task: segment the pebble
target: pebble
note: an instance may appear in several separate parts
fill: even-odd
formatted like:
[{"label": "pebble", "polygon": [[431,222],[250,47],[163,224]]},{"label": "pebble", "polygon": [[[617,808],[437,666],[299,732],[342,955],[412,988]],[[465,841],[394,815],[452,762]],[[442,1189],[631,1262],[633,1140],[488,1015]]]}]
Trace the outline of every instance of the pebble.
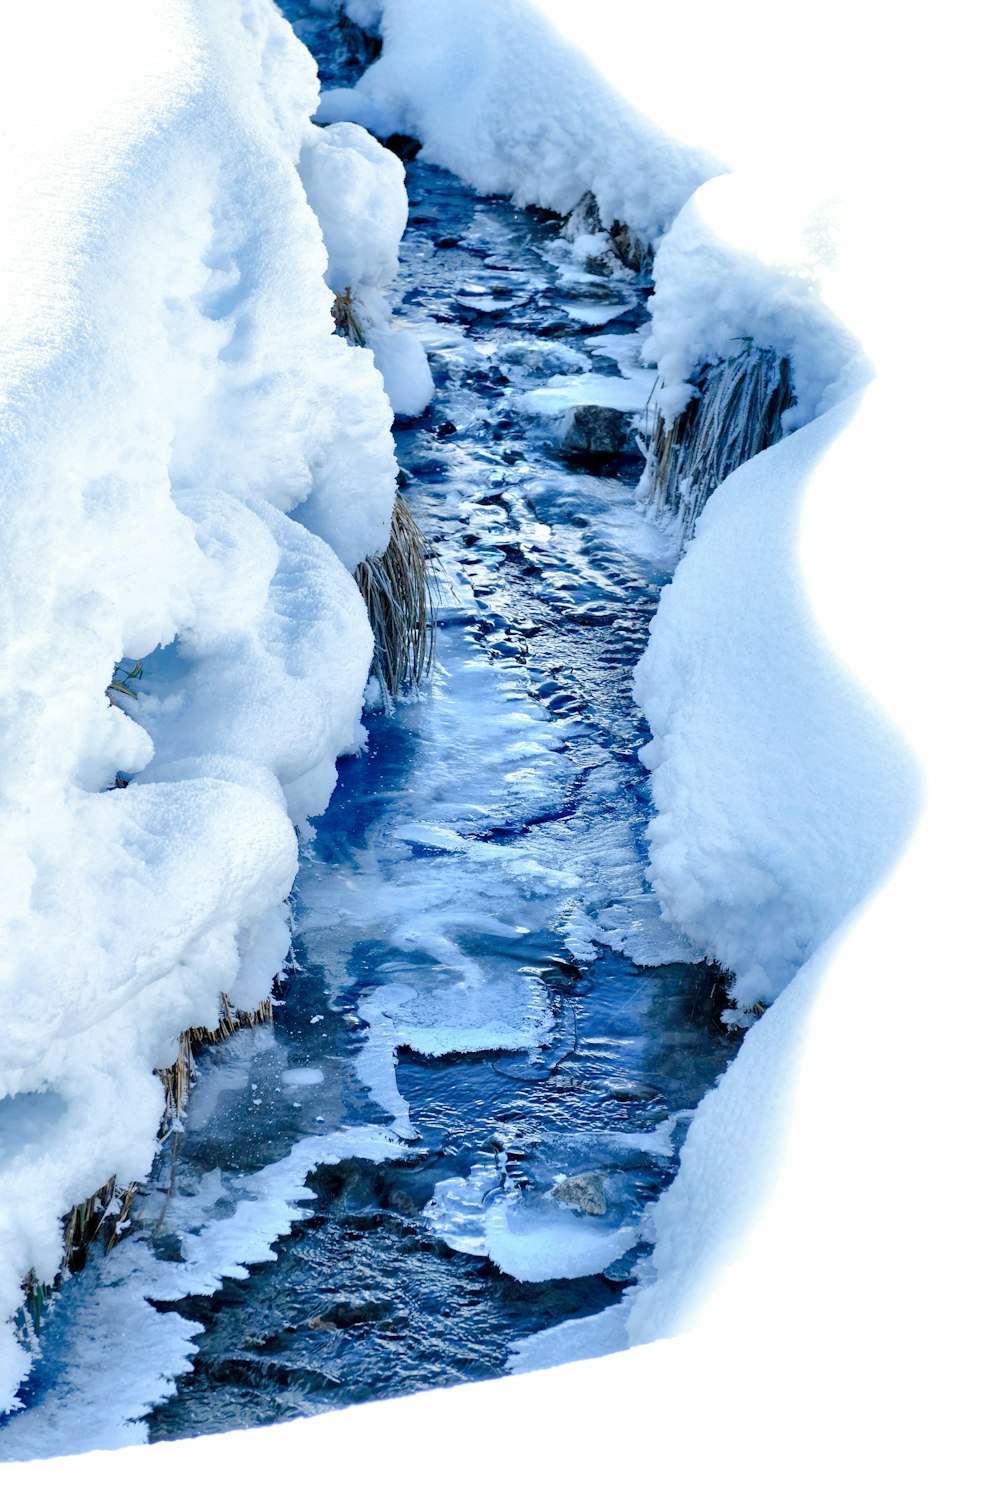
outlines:
[{"label": "pebble", "polygon": [[604,1216],[608,1207],[602,1175],[592,1171],[566,1178],[557,1184],[552,1190],[553,1199],[571,1208],[592,1216]]}]

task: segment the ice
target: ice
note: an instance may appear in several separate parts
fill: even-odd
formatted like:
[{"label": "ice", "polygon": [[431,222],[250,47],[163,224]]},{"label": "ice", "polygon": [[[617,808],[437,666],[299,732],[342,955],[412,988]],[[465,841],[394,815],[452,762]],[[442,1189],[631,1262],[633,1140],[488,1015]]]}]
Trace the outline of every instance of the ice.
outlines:
[{"label": "ice", "polygon": [[597,1314],[565,1321],[515,1342],[506,1367],[512,1373],[523,1373],[534,1370],[547,1369],[574,1361],[597,1357],[628,1348],[628,1320],[632,1301],[627,1290],[621,1301]]},{"label": "ice", "polygon": [[487,1164],[474,1168],[468,1177],[440,1181],[425,1212],[431,1230],[456,1252],[487,1257],[504,1273],[529,1283],[599,1274],[637,1244],[640,1232],[630,1224],[612,1228],[585,1221],[555,1202],[521,1205],[517,1191],[504,1187],[495,1167]]},{"label": "ice", "polygon": [[274,1258],[273,1244],[309,1211],[302,1206],[314,1196],[305,1179],[319,1163],[333,1163],[352,1157],[378,1161],[401,1156],[405,1150],[393,1136],[374,1128],[356,1128],[300,1140],[287,1156],[254,1174],[241,1177],[216,1170],[205,1174],[195,1191],[170,1197],[156,1230],[174,1235],[182,1259],[158,1259],[146,1238],[137,1234],[120,1244],[112,1257],[95,1259],[60,1296],[47,1336],[60,1350],[52,1366],[47,1366],[44,1398],[5,1425],[0,1446],[5,1461],[146,1443],[148,1429],[138,1420],[172,1393],[177,1377],[189,1370],[200,1325],[175,1313],[154,1310],[149,1299],[167,1303],[216,1292],[225,1278],[246,1279],[249,1267]]},{"label": "ice", "polygon": [[282,1083],[289,1087],[294,1089],[317,1086],[324,1082],[324,1072],[318,1068],[303,1067],[286,1069],[280,1075]]},{"label": "ice", "polygon": [[616,303],[612,302],[578,299],[561,303],[562,310],[573,320],[587,326],[597,327],[610,322],[628,312],[635,303],[631,302]]},{"label": "ice", "polygon": [[[399,983],[378,987],[370,1002],[392,1021],[397,1044],[429,1057],[465,1052],[510,1051],[528,1050],[538,1045],[550,1028],[551,1020],[543,987],[527,976],[516,982],[499,977],[504,971],[466,959],[454,949],[455,968],[464,977],[429,988]],[[424,950],[435,948],[447,967],[453,952],[421,934],[417,941]]]},{"label": "ice", "polygon": [[391,987],[382,985],[358,1005],[358,1015],[366,1027],[362,1050],[354,1065],[361,1083],[368,1089],[371,1099],[392,1118],[394,1131],[401,1139],[412,1140],[418,1136],[410,1120],[408,1104],[399,1091],[396,1079],[396,1067],[399,1044],[399,1034],[392,1015],[379,1001],[380,992]]},{"label": "ice", "polygon": [[579,405],[590,405],[606,407],[628,413],[643,411],[648,405],[652,387],[651,373],[647,371],[628,379],[590,373],[574,376],[555,376],[545,385],[534,390],[522,398],[525,409],[545,415],[561,413]]}]

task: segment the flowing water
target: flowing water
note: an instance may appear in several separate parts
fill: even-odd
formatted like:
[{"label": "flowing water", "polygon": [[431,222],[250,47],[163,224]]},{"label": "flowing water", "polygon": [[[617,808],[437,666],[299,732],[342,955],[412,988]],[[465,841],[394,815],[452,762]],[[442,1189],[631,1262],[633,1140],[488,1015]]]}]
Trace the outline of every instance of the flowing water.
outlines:
[{"label": "flowing water", "polygon": [[[576,266],[556,223],[476,195],[446,173],[414,163],[407,173],[412,207],[400,302],[430,348],[438,395],[429,414],[396,433],[407,496],[434,548],[442,591],[436,667],[428,688],[388,713],[370,715],[368,751],[347,765],[296,886],[296,969],[269,1037],[247,1036],[207,1057],[181,1150],[183,1174],[257,1170],[293,1132],[384,1122],[410,1147],[403,1159],[322,1166],[311,1180],[317,1197],[268,1265],[181,1310],[205,1326],[195,1369],[150,1420],[154,1437],[213,1430],[504,1371],[516,1341],[559,1322],[615,1307],[637,1271],[645,1209],[670,1179],[683,1118],[723,1067],[733,1046],[713,1021],[708,969],[679,961],[684,947],[662,923],[644,880],[645,777],[635,753],[645,737],[629,684],[664,577],[661,542],[631,500],[639,454],[603,474],[570,469],[555,449],[553,426],[524,413],[524,395],[557,373],[603,363],[594,346],[632,353],[643,290],[631,275],[599,275]],[[227,1049],[247,1064],[237,1088],[212,1082],[232,1068]]]},{"label": "flowing water", "polygon": [[415,161],[407,167],[412,216],[404,244],[398,307],[428,348],[438,393],[428,414],[396,428],[404,492],[432,545],[441,589],[435,666],[428,684],[390,711],[369,713],[367,750],[341,767],[341,782],[305,856],[294,896],[295,959],[272,1024],[203,1052],[184,1128],[172,1136],[133,1217],[135,1232],[101,1265],[86,1268],[57,1299],[27,1403],[57,1431],[59,1402],[87,1403],[87,1375],[73,1370],[83,1328],[114,1323],[116,1299],[152,1297],[163,1310],[140,1338],[174,1343],[163,1371],[183,1370],[185,1341],[199,1324],[192,1366],[147,1420],[154,1440],[256,1424],[624,1345],[628,1289],[642,1273],[649,1206],[671,1180],[688,1114],[725,1066],[737,1043],[717,1023],[711,971],[662,921],[644,876],[648,791],[637,751],[647,735],[631,696],[631,674],[667,573],[663,541],[632,499],[641,461],[637,450],[600,465],[576,466],[559,450],[559,376],[639,380],[646,282],[620,265],[580,261],[556,219],[475,194],[447,173]]}]

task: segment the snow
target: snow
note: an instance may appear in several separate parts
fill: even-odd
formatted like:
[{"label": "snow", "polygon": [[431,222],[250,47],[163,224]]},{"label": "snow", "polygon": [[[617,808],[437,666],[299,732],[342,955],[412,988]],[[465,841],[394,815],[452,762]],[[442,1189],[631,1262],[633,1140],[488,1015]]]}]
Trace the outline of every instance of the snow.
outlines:
[{"label": "snow", "polygon": [[354,88],[324,90],[318,119],[322,122],[352,120],[382,137],[398,132],[419,138],[425,158],[449,169],[484,193],[505,193],[521,204],[536,204],[569,214],[588,190],[596,196],[606,228],[619,219],[648,243],[655,242],[696,185],[721,167],[707,154],[668,138],[609,88],[596,67],[560,38],[538,8],[524,0],[493,0],[473,7],[461,0],[381,0],[378,23],[383,52]]},{"label": "snow", "polygon": [[641,755],[651,770],[656,815],[650,826],[651,878],[667,918],[735,975],[733,1016],[774,998],[891,865],[911,828],[918,795],[912,764],[897,735],[851,683],[812,624],[800,581],[796,553],[799,514],[809,473],[854,413],[847,402],[739,468],[713,495],[699,524],[697,538],[663,595],[636,676],[636,689],[653,737]]},{"label": "snow", "polygon": [[[317,155],[315,67],[269,3],[162,0],[145,8],[112,3],[93,16],[67,4],[5,26],[6,98],[12,104],[3,184],[5,235],[0,337],[4,351],[3,658],[5,712],[2,733],[3,965],[0,1061],[0,1404],[10,1404],[28,1361],[7,1324],[29,1269],[51,1282],[63,1253],[60,1216],[116,1175],[122,1184],[148,1174],[164,1097],[152,1069],[169,1065],[185,1027],[216,1025],[220,991],[249,1009],[265,1000],[288,947],[286,900],[298,861],[294,825],[323,810],[336,780],[336,757],[356,748],[372,638],[349,568],[385,543],[396,486],[389,408],[370,353],[332,336],[323,240],[296,169],[302,149]],[[373,289],[393,271],[389,228],[362,267]],[[327,161],[387,155],[349,130],[350,141],[323,147]],[[132,697],[106,687],[142,660]],[[30,1123],[35,1149],[16,1149]],[[392,234],[401,227],[398,184]]]},{"label": "snow", "polygon": [[408,206],[402,162],[357,124],[341,123],[322,129],[310,126],[298,168],[310,203],[320,222],[328,257],[326,279],[333,292],[349,295],[396,415],[420,415],[433,397],[433,382],[424,350],[414,334],[394,324],[383,290],[398,273],[398,246],[407,222]]},{"label": "snow", "polygon": [[782,194],[757,173],[721,175],[703,185],[691,197],[660,244],[653,264],[655,294],[651,301],[652,322],[643,356],[658,367],[661,385],[656,404],[669,422],[688,401],[690,374],[704,362],[732,355],[742,338],[791,358],[797,403],[786,419],[786,431],[811,420],[867,381],[873,372],[856,339],[843,325],[823,297],[824,260],[829,262],[832,209],[817,210],[812,200]]}]

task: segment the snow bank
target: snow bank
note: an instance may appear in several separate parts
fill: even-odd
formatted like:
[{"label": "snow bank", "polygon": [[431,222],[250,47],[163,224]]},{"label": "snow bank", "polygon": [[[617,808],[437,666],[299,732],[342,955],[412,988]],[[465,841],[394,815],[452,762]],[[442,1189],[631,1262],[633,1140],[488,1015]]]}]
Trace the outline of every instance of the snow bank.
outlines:
[{"label": "snow bank", "polygon": [[568,214],[589,191],[595,195],[606,228],[618,219],[648,243],[655,243],[694,188],[721,167],[711,156],[667,137],[609,87],[595,67],[564,41],[529,0],[390,0],[359,6],[356,2],[346,9],[360,23],[377,26],[384,43],[379,57],[353,89],[324,90],[318,120],[353,120],[382,137],[398,132],[418,137],[427,159],[456,173],[482,192],[507,194],[520,204],[534,204]]},{"label": "snow bank", "polygon": [[803,591],[796,549],[799,515],[812,469],[853,414],[855,401],[842,405],[736,470],[716,491],[699,524],[697,537],[663,595],[636,676],[636,691],[653,736],[642,757],[651,770],[656,815],[650,826],[651,876],[666,917],[735,974],[733,1017],[773,998],[890,867],[911,824],[915,805],[914,777],[897,736],[847,678],[814,627]]},{"label": "snow bank", "polygon": [[833,255],[830,207],[817,207],[811,194],[781,192],[761,173],[723,174],[702,185],[683,208],[657,250],[653,270],[656,291],[650,303],[651,327],[643,352],[648,363],[657,365],[661,382],[654,402],[669,424],[691,397],[690,375],[702,364],[732,355],[747,337],[760,349],[771,349],[791,359],[797,403],[784,418],[786,432],[811,420],[870,379],[872,371],[857,339],[837,318],[823,294],[823,275]]},{"label": "snow bank", "polygon": [[[170,1064],[182,1029],[215,1024],[220,990],[247,1007],[263,1001],[288,947],[284,903],[297,868],[293,824],[323,809],[336,779],[335,758],[356,746],[372,636],[348,568],[386,543],[396,481],[389,408],[371,353],[332,336],[323,239],[295,168],[304,142],[316,158],[316,77],[310,58],[267,0],[162,0],[138,8],[117,0],[93,13],[65,3],[36,20],[5,21],[6,100],[15,102],[3,188],[5,236],[0,336],[5,358],[0,460],[5,583],[0,608],[5,711],[0,726],[3,965],[0,1026],[0,1319],[14,1312],[27,1271],[51,1281],[62,1256],[60,1216],[115,1175],[123,1183],[147,1174],[164,1100],[152,1069]],[[7,1325],[0,1337],[0,1405],[11,1403],[28,1359]],[[389,229],[361,268],[373,286],[392,269]],[[145,663],[142,677],[106,692],[120,661]],[[358,207],[354,200],[324,214],[328,232]],[[358,155],[358,140],[322,149],[335,160]],[[51,102],[73,98],[71,116]]]}]

